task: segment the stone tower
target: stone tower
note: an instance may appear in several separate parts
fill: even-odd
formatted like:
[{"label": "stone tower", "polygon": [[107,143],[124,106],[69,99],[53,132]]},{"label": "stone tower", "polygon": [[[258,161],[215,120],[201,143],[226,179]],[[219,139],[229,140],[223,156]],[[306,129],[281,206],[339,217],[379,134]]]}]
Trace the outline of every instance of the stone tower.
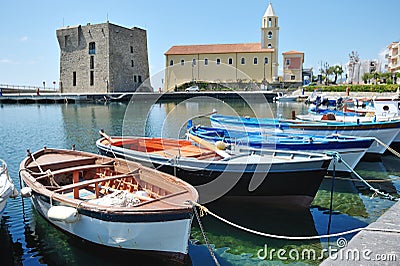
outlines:
[{"label": "stone tower", "polygon": [[279,29],[278,16],[276,15],[271,2],[270,2],[266,11],[262,19],[261,36],[262,34],[261,41],[261,49],[274,49],[273,57],[271,62],[273,66],[272,70],[272,76],[274,81],[277,81],[278,71],[278,58],[279,36]]},{"label": "stone tower", "polygon": [[81,25],[61,28],[56,31],[58,41],[60,48],[60,90],[64,93],[102,93],[125,92],[135,92],[143,82],[149,78],[149,70],[147,44],[147,34],[145,30],[135,27],[130,29],[126,28],[106,22],[106,23],[82,26]]}]

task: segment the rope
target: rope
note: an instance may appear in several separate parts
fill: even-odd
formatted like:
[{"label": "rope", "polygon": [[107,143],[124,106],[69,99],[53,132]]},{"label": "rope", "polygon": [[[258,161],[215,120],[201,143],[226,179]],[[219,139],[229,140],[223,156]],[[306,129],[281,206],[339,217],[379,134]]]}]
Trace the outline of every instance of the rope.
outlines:
[{"label": "rope", "polygon": [[389,151],[396,156],[400,158],[400,153],[395,150],[388,145],[386,144],[382,141],[375,137],[376,138],[374,138],[376,142],[383,146]]},{"label": "rope", "polygon": [[392,229],[384,229],[367,227],[359,228],[337,233],[329,234],[314,236],[288,236],[278,235],[261,232],[251,229],[245,227],[232,222],[225,219],[212,212],[205,207],[195,202],[190,202],[195,206],[199,207],[201,213],[205,214],[209,214],[221,221],[231,226],[244,231],[261,236],[266,237],[278,239],[291,240],[313,240],[327,238],[336,237],[362,231],[373,231],[380,232],[393,233],[400,234],[400,230]]},{"label": "rope", "polygon": [[197,205],[202,207],[201,205],[191,201],[189,202],[192,204],[194,212],[200,227],[200,229],[206,244],[212,258],[213,258],[215,265],[220,266],[220,265],[214,253],[206,235],[202,224],[200,218],[204,216],[204,209],[203,211],[201,207],[200,210],[200,217],[195,206],[197,206]]},{"label": "rope", "polygon": [[390,199],[388,200],[398,201],[399,199],[394,197],[391,195],[387,193],[382,192],[372,186],[366,181],[353,169],[352,169],[350,165],[349,165],[343,160],[338,152],[334,152],[333,155],[334,156],[340,160],[355,176],[361,180],[361,182],[365,184],[370,190],[374,192],[373,197],[376,195],[380,195],[384,197]]},{"label": "rope", "polygon": [[[379,183],[390,182],[398,180],[400,180],[400,177],[398,177],[396,176],[395,178],[385,179],[374,180],[370,179],[364,179],[366,182],[371,183]],[[364,182],[361,180],[352,178],[338,177],[337,176],[333,177],[337,180],[349,181],[360,182]],[[324,178],[329,179],[333,178],[332,176],[324,176]]]}]

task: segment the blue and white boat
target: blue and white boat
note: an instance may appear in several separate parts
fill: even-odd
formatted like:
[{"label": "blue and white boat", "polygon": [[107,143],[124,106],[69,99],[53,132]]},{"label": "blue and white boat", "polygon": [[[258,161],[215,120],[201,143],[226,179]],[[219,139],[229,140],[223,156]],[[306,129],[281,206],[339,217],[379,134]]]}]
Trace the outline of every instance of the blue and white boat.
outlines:
[{"label": "blue and white boat", "polygon": [[8,173],[8,170],[7,165],[4,161],[0,159],[0,211],[0,221],[6,207],[8,198],[13,197],[17,197],[18,193],[15,188],[13,182]]},{"label": "blue and white boat", "polygon": [[[337,134],[349,136],[366,137],[376,138],[374,142],[367,151],[367,153],[378,155],[382,155],[397,136],[400,128],[400,120],[376,121],[358,121],[354,122],[320,121],[310,121],[268,118],[241,117],[239,116],[229,116],[217,114],[212,114],[210,118],[212,126],[245,131],[254,131],[264,133],[274,131],[282,133],[289,133],[315,135],[327,136],[333,134]],[[386,145],[378,144],[382,143]]]},{"label": "blue and white boat", "polygon": [[[338,152],[343,161],[336,162],[335,167],[335,171],[351,172],[365,154],[368,149],[375,140],[372,138],[346,136],[335,134],[324,136],[320,136],[301,134],[296,134],[280,133],[272,131],[268,132],[255,132],[232,130],[222,128],[198,126],[189,128],[189,134],[196,136],[210,142],[215,143],[219,141],[224,143],[233,151],[236,147],[247,146],[254,149],[272,149],[310,152],[331,154],[333,152]],[[333,160],[328,168],[331,172],[334,169]],[[344,160],[351,168],[350,170],[343,162]]]}]

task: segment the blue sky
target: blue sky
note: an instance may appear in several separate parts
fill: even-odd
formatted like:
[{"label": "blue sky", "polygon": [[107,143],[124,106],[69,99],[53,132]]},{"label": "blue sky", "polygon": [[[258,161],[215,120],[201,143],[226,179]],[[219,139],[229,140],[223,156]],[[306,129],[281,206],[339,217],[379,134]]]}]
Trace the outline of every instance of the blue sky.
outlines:
[{"label": "blue sky", "polygon": [[[74,0],[62,1],[52,1],[4,0],[1,5],[0,24],[0,84],[39,85],[44,81],[49,85],[54,81],[59,82],[59,48],[55,33],[58,28],[69,25],[84,25],[89,22],[93,24],[106,22],[107,18],[110,22],[126,27],[138,26],[147,30],[150,68],[150,74],[153,75],[162,70],[165,64],[164,54],[172,45],[195,44],[260,42],[261,19],[270,1],[264,0],[203,0],[199,1],[189,0],[106,1],[100,0],[78,1]],[[362,59],[377,59],[384,49],[389,43],[400,39],[400,30],[398,19],[398,10],[400,10],[400,0],[303,0],[273,0],[272,4],[280,20],[279,57],[281,62],[282,52],[293,50],[305,52],[305,67],[313,67],[316,73],[322,61],[331,64],[346,64],[349,53],[353,50],[357,51]]]}]

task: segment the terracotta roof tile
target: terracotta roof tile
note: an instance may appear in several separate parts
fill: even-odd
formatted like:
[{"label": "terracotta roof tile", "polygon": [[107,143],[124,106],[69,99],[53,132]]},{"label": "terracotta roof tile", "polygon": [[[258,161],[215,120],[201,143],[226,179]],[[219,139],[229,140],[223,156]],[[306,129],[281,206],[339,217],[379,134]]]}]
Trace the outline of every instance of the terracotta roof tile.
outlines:
[{"label": "terracotta roof tile", "polygon": [[292,50],[292,51],[285,52],[282,54],[305,54],[302,52],[297,51]]},{"label": "terracotta roof tile", "polygon": [[198,54],[214,54],[233,53],[237,53],[260,52],[273,52],[275,49],[261,49],[261,43],[245,43],[241,44],[216,44],[194,45],[186,45],[172,46],[164,55],[177,55]]}]

